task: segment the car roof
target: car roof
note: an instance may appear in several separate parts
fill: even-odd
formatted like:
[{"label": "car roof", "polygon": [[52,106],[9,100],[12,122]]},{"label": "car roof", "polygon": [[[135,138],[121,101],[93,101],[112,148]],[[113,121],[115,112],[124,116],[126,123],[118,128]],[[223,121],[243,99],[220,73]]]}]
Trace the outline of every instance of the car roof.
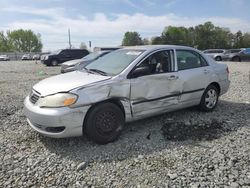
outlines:
[{"label": "car roof", "polygon": [[187,46],[173,45],[143,45],[141,46],[127,46],[121,49],[126,49],[141,50],[155,50],[164,48],[173,49],[195,49]]},{"label": "car roof", "polygon": [[225,49],[207,49],[203,51],[207,51],[220,50],[227,50]]}]

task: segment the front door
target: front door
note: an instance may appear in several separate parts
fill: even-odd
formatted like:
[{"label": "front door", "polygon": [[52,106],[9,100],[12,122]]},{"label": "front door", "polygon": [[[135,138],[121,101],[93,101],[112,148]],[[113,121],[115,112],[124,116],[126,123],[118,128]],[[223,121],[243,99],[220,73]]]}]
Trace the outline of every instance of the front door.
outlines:
[{"label": "front door", "polygon": [[160,113],[176,107],[178,103],[178,97],[180,93],[181,89],[181,84],[178,73],[174,71],[175,67],[174,54],[172,50],[162,50],[154,53],[150,55],[140,62],[136,67],[149,67],[150,72],[146,75],[142,75],[136,78],[131,78],[131,94],[130,98],[133,116],[137,117]]}]

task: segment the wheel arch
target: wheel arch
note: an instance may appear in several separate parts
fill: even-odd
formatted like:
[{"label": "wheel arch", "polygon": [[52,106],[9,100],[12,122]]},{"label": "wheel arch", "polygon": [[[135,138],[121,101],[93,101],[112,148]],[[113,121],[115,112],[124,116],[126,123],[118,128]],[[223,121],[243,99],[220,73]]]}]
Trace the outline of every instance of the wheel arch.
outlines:
[{"label": "wheel arch", "polygon": [[110,98],[105,100],[92,104],[90,108],[88,109],[83,121],[83,127],[84,127],[89,114],[93,108],[94,108],[99,105],[103,103],[108,103],[106,102],[112,103],[118,106],[121,110],[124,116],[124,118],[126,118],[125,115],[126,117],[125,113],[126,115],[124,107],[120,99],[118,98]]},{"label": "wheel arch", "polygon": [[236,60],[234,59],[236,58],[240,61],[241,61],[241,57],[238,55],[236,55],[232,57],[231,60],[232,61]]},{"label": "wheel arch", "polygon": [[219,96],[221,92],[221,88],[218,82],[213,82],[208,85],[208,86],[212,85],[216,87],[218,90],[218,92]]},{"label": "wheel arch", "polygon": [[51,58],[49,61],[49,65],[53,65],[52,64],[53,61],[57,61],[58,65],[59,63],[59,59],[55,57]]}]

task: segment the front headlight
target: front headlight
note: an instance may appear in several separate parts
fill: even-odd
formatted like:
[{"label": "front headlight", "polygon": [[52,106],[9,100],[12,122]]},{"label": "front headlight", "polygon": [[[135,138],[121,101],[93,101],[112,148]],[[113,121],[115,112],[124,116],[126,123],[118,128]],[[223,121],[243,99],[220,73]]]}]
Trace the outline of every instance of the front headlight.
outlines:
[{"label": "front headlight", "polygon": [[73,104],[77,101],[78,97],[77,95],[70,93],[59,93],[57,94],[56,94],[44,97],[39,98],[38,102],[37,100],[37,105],[40,107],[62,107],[69,106]]},{"label": "front headlight", "polygon": [[44,60],[48,60],[48,56],[45,56]]}]

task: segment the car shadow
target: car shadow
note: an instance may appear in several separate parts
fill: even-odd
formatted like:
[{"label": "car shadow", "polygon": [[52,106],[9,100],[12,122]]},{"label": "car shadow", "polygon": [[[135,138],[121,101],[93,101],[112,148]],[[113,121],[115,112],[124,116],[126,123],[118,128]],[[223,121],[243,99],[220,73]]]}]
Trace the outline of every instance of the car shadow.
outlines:
[{"label": "car shadow", "polygon": [[246,121],[249,121],[250,108],[250,104],[244,103],[238,103],[220,100],[220,101],[216,109],[212,112],[207,113],[201,112],[196,108],[190,108],[153,117],[131,123],[127,123],[122,134],[115,142],[104,145],[98,145],[83,137],[60,139],[55,139],[42,136],[38,136],[40,140],[48,150],[64,158],[69,158],[74,161],[85,161],[89,162],[98,161],[115,161],[123,160],[140,155],[148,155],[155,152],[175,147],[179,147],[183,145],[196,145],[202,142],[210,142],[215,139],[219,139],[224,136],[229,134],[244,126],[249,126]]}]

